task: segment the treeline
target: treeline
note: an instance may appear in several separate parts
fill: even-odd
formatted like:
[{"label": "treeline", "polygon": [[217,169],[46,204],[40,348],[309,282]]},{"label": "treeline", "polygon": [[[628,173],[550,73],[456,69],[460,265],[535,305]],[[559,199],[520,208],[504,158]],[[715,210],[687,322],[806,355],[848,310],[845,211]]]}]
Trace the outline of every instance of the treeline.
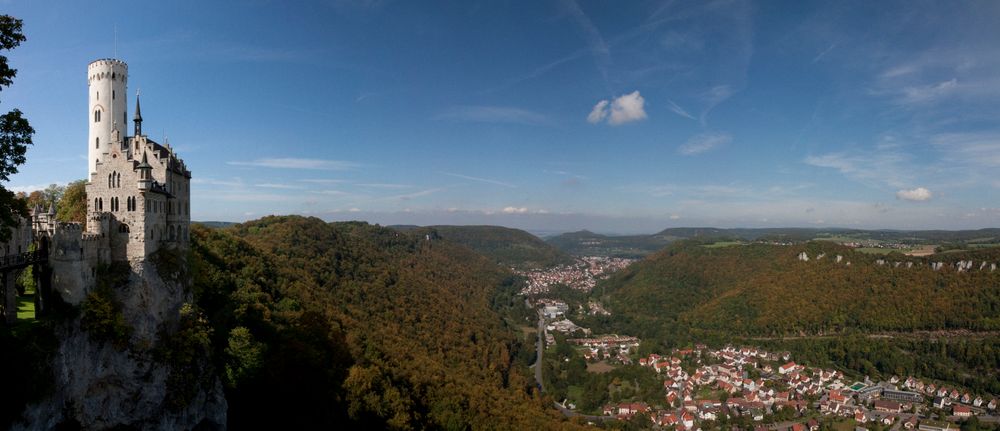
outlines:
[{"label": "treeline", "polygon": [[212,344],[219,369],[224,371],[230,426],[235,429],[265,427],[296,428],[340,427],[409,429],[422,428],[473,429],[490,428],[534,429],[572,427],[538,394],[523,367],[532,359],[531,345],[523,343],[496,310],[514,310],[517,301],[511,275],[486,259],[452,243],[359,223],[327,223],[314,218],[270,217],[224,229],[192,228],[192,257],[197,304],[212,326]]}]

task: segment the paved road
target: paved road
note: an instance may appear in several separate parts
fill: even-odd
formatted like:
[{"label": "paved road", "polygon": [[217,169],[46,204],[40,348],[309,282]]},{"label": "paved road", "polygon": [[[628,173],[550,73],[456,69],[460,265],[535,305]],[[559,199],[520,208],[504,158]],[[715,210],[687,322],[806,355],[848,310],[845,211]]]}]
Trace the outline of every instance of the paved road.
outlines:
[{"label": "paved road", "polygon": [[536,343],[536,362],[532,366],[534,369],[535,378],[538,386],[541,392],[545,392],[545,390],[542,375],[542,358],[544,347],[544,319],[541,311],[538,311],[538,339]]}]

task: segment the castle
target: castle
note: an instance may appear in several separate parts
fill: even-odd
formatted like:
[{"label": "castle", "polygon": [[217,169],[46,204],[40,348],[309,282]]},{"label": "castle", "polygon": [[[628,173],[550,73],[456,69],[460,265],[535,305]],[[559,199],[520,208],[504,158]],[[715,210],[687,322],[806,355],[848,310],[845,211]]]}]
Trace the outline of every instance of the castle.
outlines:
[{"label": "castle", "polygon": [[40,249],[47,249],[48,265],[51,270],[51,287],[72,303],[79,302],[94,283],[98,266],[114,262],[127,262],[134,268],[139,268],[151,254],[162,248],[187,248],[189,239],[190,211],[190,172],[168,144],[161,145],[142,133],[142,120],[138,92],[136,96],[133,135],[127,137],[123,131],[127,123],[127,92],[128,64],[116,59],[100,59],[88,64],[88,82],[89,104],[88,171],[86,189],[88,204],[86,224],[57,222],[54,208],[44,209],[39,206],[31,210],[31,227]]}]

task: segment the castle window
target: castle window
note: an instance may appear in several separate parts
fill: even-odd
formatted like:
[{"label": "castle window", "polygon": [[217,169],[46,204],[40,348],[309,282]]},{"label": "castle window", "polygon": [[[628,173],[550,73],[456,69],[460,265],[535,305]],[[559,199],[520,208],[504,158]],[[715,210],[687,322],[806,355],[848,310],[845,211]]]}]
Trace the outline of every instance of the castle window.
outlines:
[{"label": "castle window", "polygon": [[114,100],[116,96],[116,93],[113,89],[113,100]]},{"label": "castle window", "polygon": [[98,148],[99,150],[99,137],[96,137],[95,140],[95,148]]},{"label": "castle window", "polygon": [[99,100],[99,90],[98,92],[97,90],[96,95],[97,100]]},{"label": "castle window", "polygon": [[101,120],[101,114],[100,110],[95,110],[94,117],[94,122],[100,122]]}]

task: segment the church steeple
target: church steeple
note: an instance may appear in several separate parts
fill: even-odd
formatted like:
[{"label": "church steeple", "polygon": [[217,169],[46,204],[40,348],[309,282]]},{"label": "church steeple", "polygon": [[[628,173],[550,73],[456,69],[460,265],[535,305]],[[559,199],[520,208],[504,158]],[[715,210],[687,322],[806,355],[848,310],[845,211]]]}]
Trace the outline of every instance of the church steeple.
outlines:
[{"label": "church steeple", "polygon": [[134,132],[134,136],[141,136],[141,126],[142,120],[140,108],[139,95],[139,91],[137,91],[136,98],[136,104],[134,120],[135,128]]}]

